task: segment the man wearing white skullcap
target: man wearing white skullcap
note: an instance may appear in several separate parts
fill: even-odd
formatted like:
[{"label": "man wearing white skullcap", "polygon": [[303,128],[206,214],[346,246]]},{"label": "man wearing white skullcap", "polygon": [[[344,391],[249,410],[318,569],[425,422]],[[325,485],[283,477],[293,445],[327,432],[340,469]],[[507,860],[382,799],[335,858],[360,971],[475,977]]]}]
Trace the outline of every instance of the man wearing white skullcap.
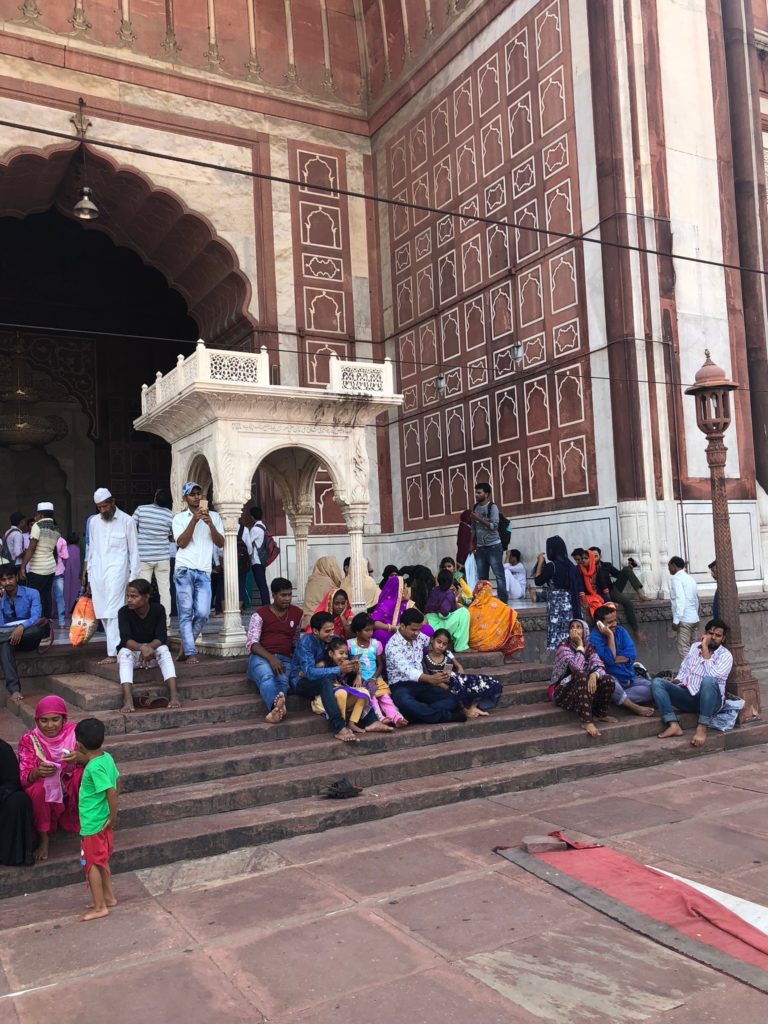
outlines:
[{"label": "man wearing white skullcap", "polygon": [[19,578],[23,584],[36,590],[40,593],[42,616],[50,619],[52,615],[52,590],[57,562],[56,551],[60,535],[53,517],[54,505],[49,501],[40,501],[37,506],[33,524],[30,530],[30,539],[19,569]]},{"label": "man wearing white skullcap", "polygon": [[86,563],[85,567],[93,601],[95,614],[103,623],[107,644],[107,656],[99,664],[111,664],[115,662],[120,638],[118,619],[118,612],[125,604],[126,589],[129,582],[138,577],[140,564],[135,523],[130,516],[118,509],[108,488],[100,487],[94,493],[94,501],[98,514],[89,519]]}]

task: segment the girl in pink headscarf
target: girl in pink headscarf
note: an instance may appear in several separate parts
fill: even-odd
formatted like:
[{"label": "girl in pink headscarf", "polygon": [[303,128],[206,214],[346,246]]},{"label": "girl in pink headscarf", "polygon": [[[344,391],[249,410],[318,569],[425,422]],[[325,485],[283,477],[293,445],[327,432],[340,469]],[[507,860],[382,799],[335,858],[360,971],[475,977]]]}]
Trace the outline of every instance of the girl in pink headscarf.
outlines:
[{"label": "girl in pink headscarf", "polygon": [[21,737],[18,748],[21,782],[32,803],[34,827],[40,839],[35,851],[35,861],[45,861],[48,857],[50,833],[60,830],[79,833],[78,794],[83,766],[63,762],[63,757],[75,749],[75,724],[69,721],[66,703],[59,697],[50,694],[39,701],[35,710],[36,727]]}]

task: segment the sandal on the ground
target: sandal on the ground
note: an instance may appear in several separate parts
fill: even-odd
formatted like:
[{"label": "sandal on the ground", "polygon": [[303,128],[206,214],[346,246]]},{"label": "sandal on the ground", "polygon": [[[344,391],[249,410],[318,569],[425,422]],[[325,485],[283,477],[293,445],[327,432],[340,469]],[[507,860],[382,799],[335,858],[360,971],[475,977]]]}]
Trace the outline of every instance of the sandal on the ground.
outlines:
[{"label": "sandal on the ground", "polygon": [[144,710],[150,710],[167,708],[169,704],[169,698],[161,696],[157,694],[146,693],[134,697],[134,707]]},{"label": "sandal on the ground", "polygon": [[344,799],[352,797],[359,796],[363,791],[362,787],[358,787],[353,785],[350,780],[345,777],[325,788],[320,791],[320,795],[333,799]]}]

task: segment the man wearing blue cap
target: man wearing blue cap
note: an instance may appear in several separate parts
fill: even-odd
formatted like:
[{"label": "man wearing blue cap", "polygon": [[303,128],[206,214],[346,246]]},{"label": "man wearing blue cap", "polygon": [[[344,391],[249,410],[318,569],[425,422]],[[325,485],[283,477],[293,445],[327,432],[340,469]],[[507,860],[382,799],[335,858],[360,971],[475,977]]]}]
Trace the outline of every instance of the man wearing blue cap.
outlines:
[{"label": "man wearing blue cap", "polygon": [[189,480],[182,488],[182,496],[188,508],[174,516],[171,529],[177,546],[174,575],[182,652],[177,661],[198,664],[195,641],[200,635],[209,617],[211,605],[211,575],[214,547],[223,548],[224,541],[222,520],[217,512],[209,510],[206,501],[201,507],[202,489],[198,483]]}]

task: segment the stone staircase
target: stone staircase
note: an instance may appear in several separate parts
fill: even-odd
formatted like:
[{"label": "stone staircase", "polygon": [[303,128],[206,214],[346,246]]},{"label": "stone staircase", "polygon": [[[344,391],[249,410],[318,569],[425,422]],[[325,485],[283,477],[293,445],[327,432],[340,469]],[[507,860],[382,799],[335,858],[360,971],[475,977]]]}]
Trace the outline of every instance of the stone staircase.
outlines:
[{"label": "stone staircase", "polygon": [[[34,703],[46,692],[58,693],[68,704],[73,720],[94,715],[106,722],[108,747],[122,772],[122,791],[113,867],[119,873],[276,841],[292,836],[441,805],[702,754],[683,742],[658,742],[659,721],[622,714],[618,723],[604,727],[600,740],[589,740],[575,719],[547,701],[548,666],[528,663],[504,664],[501,655],[462,655],[467,669],[483,669],[504,681],[504,692],[499,707],[490,717],[467,723],[409,727],[389,735],[372,734],[353,746],[333,741],[325,721],[309,712],[306,702],[289,696],[289,716],[278,727],[263,722],[265,709],[245,679],[246,659],[204,659],[199,666],[180,666],[179,690],[184,706],[177,710],[138,711],[128,717],[119,713],[120,693],[115,666],[102,667],[91,661],[58,659],[50,674],[25,677],[25,702],[18,711],[25,727],[32,727]],[[80,881],[77,836],[58,834],[52,838],[50,861],[27,869],[0,869],[0,898]],[[768,741],[768,726],[758,722],[724,735],[712,733],[704,753]],[[343,775],[365,789],[361,797],[344,801],[322,799],[318,791]],[[138,673],[136,689],[164,690],[158,672]]]}]

